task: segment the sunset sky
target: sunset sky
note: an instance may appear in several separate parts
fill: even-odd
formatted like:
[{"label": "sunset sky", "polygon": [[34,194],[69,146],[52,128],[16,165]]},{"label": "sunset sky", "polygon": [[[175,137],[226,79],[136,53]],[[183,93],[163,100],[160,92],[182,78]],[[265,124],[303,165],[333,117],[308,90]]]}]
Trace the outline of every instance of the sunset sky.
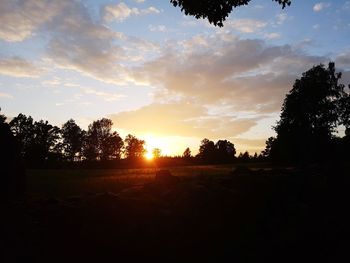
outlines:
[{"label": "sunset sky", "polygon": [[206,21],[186,16],[166,0],[97,1],[93,0],[0,0],[0,106],[4,114],[10,118],[22,113],[32,116],[35,120],[46,119],[51,123],[60,126],[71,117],[84,129],[94,120],[104,117],[111,118],[116,129],[122,137],[130,133],[147,141],[148,149],[159,147],[167,155],[181,154],[187,146],[196,154],[201,139],[208,138],[212,140],[227,139],[234,143],[238,151],[260,152],[264,147],[266,138],[275,134],[271,128],[278,119],[284,96],[291,88],[295,79],[315,64],[335,61],[337,69],[343,72],[342,82],[350,83],[350,1],[333,1],[293,0],[291,6],[283,10],[272,0],[252,0],[250,5],[235,9],[221,28],[214,27]]}]

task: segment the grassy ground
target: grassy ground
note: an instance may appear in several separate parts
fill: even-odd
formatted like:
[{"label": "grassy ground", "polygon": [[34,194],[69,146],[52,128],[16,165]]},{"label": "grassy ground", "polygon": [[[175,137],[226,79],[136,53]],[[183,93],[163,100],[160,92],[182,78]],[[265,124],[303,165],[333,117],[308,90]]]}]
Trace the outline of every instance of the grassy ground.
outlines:
[{"label": "grassy ground", "polygon": [[[77,195],[89,193],[104,192],[118,192],[123,188],[147,183],[153,180],[155,176],[156,168],[149,168],[145,169],[101,169],[79,170],[27,170],[27,193],[32,196],[50,197],[54,196],[59,197],[66,197],[72,195]],[[204,165],[200,166],[190,166],[172,167],[168,168],[174,176],[183,177],[204,177],[228,175],[235,170],[236,165]],[[262,169],[271,169],[270,164],[259,163],[255,164],[243,164],[253,170]]]},{"label": "grassy ground", "polygon": [[251,170],[229,166],[191,166],[170,168],[171,172],[178,179],[168,182],[155,180],[155,169],[95,170],[30,170],[27,174],[27,190],[23,200],[7,204],[3,225],[6,226],[3,234],[7,259],[41,261],[102,261],[108,258],[115,261],[150,260],[168,261],[201,260],[219,262],[235,261],[237,262],[264,261],[294,262],[302,258],[312,262],[338,262],[346,253],[349,244],[347,207],[349,198],[348,181],[341,177],[330,176],[329,172],[316,168],[305,170],[272,168],[266,165],[252,165]]}]

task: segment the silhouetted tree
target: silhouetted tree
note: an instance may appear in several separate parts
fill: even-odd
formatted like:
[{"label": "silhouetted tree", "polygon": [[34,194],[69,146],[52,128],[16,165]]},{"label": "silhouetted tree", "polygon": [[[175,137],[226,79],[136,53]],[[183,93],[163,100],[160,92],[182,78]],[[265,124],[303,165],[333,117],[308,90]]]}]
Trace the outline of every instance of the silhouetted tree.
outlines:
[{"label": "silhouetted tree", "polygon": [[342,122],[341,116],[344,114],[344,118],[346,124],[346,110],[343,109],[348,94],[344,90],[345,86],[338,83],[342,73],[335,73],[335,63],[329,63],[328,68],[321,64],[312,68],[303,74],[301,79],[296,80],[291,91],[287,94],[282,107],[281,117],[277,124],[274,128],[277,134],[276,139],[269,139],[266,150],[272,158],[287,161],[297,162],[318,161],[324,160],[328,157],[325,153],[331,149],[333,134],[338,124]]},{"label": "silhouetted tree", "polygon": [[192,157],[190,148],[188,147],[187,147],[184,152],[182,156],[182,157],[186,159],[190,159]]},{"label": "silhouetted tree", "polygon": [[215,160],[216,150],[215,143],[212,141],[206,138],[202,140],[199,149],[199,153],[197,154],[197,158],[198,158],[203,162],[207,163],[211,163]]},{"label": "silhouetted tree", "polygon": [[65,155],[68,159],[70,161],[74,161],[75,158],[78,154],[79,158],[82,156],[82,149],[84,138],[84,131],[77,125],[73,119],[71,119],[62,125],[62,126],[61,130],[63,142],[63,150]]},{"label": "silhouetted tree", "polygon": [[126,158],[131,159],[135,159],[142,158],[144,155],[146,151],[145,146],[145,141],[143,140],[138,139],[136,136],[130,134],[126,136],[125,141],[125,154]]},{"label": "silhouetted tree", "polygon": [[262,152],[262,156],[266,158],[269,158],[274,155],[271,151],[272,149],[275,150],[276,150],[277,145],[276,147],[274,144],[276,140],[276,138],[274,137],[269,137],[267,141],[264,143],[266,144],[265,148]]},{"label": "silhouetted tree", "polygon": [[19,114],[17,117],[13,118],[9,124],[14,135],[20,146],[20,150],[22,157],[26,160],[28,164],[36,166],[42,166],[45,162],[51,158],[57,159],[57,157],[61,155],[59,146],[60,133],[60,129],[57,127],[50,124],[46,121],[41,120],[38,122],[34,122],[31,116],[27,117],[27,116],[23,114]]},{"label": "silhouetted tree", "polygon": [[340,115],[340,124],[345,126],[345,132],[346,136],[349,136],[350,134],[350,91],[350,84],[348,87],[348,93],[345,92],[339,101],[339,106],[338,110]]},{"label": "silhouetted tree", "polygon": [[60,129],[56,126],[50,124],[46,121],[41,120],[38,122],[34,122],[34,134],[33,141],[27,153],[27,158],[30,162],[36,166],[42,166],[47,160],[52,159],[57,160],[57,155],[60,155],[59,150],[60,149],[58,142],[60,138]]},{"label": "silhouetted tree", "polygon": [[[230,13],[231,13],[232,9],[240,6],[249,4],[250,0],[200,0],[196,1],[192,0],[169,0],[175,7],[179,6],[183,12],[187,15],[191,15],[198,19],[200,18],[207,19],[211,23],[218,26],[222,27],[223,23]],[[288,7],[291,3],[291,0],[271,0],[279,3],[284,9],[288,4]]]},{"label": "silhouetted tree", "polygon": [[102,118],[102,119],[95,121],[88,126],[88,130],[84,142],[83,147],[84,151],[84,155],[86,159],[91,161],[96,160],[102,160],[119,159],[120,157],[123,145],[123,141],[117,132],[113,132],[111,131],[113,123],[110,119]]},{"label": "silhouetted tree", "polygon": [[27,159],[31,156],[27,156],[29,155],[29,151],[32,146],[34,142],[34,122],[31,116],[27,116],[21,113],[20,114],[12,119],[9,124],[12,132],[16,138],[17,141],[19,146],[21,155],[23,159]]},{"label": "silhouetted tree", "polygon": [[239,161],[246,162],[250,161],[251,160],[251,156],[250,156],[248,151],[246,151],[243,153],[241,152],[238,157]]},{"label": "silhouetted tree", "polygon": [[1,173],[0,196],[3,197],[3,196],[8,197],[13,196],[13,194],[19,194],[23,193],[25,181],[24,175],[25,175],[23,166],[22,166],[19,148],[16,140],[11,131],[8,123],[6,123],[6,116],[0,113],[0,167]]},{"label": "silhouetted tree", "polygon": [[[5,115],[0,113],[0,124],[4,124],[7,118]],[[0,107],[0,111],[1,113],[1,109]]]},{"label": "silhouetted tree", "polygon": [[215,145],[216,149],[216,153],[215,158],[217,162],[225,163],[233,161],[235,157],[236,151],[234,144],[229,141],[225,140],[219,140]]},{"label": "silhouetted tree", "polygon": [[114,131],[105,139],[102,145],[102,151],[104,154],[102,157],[103,160],[108,160],[112,159],[119,160],[121,157],[122,151],[124,144],[123,140],[116,131]]},{"label": "silhouetted tree", "polygon": [[161,156],[161,150],[158,148],[154,148],[152,151],[153,158],[155,159],[159,159]]}]

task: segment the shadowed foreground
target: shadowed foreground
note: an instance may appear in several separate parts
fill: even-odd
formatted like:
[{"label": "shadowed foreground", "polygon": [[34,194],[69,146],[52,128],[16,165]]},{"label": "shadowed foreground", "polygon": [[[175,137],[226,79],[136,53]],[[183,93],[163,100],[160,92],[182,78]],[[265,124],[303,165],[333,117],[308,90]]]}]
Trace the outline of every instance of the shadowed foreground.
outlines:
[{"label": "shadowed foreground", "polygon": [[349,218],[347,214],[349,196],[347,182],[341,175],[335,180],[327,172],[315,168],[305,171],[289,169],[251,171],[245,168],[237,168],[235,172],[216,176],[178,177],[168,180],[151,179],[135,186],[120,183],[114,192],[90,193],[59,198],[46,198],[28,194],[24,201],[16,201],[6,204],[8,211],[3,218],[5,249],[6,262],[22,259],[40,261],[102,260],[109,258],[115,260],[151,259],[160,260],[214,260],[219,261],[236,260],[240,262],[277,260],[281,262],[294,262],[298,260],[308,260],[312,262],[338,262],[345,256],[349,243]]}]

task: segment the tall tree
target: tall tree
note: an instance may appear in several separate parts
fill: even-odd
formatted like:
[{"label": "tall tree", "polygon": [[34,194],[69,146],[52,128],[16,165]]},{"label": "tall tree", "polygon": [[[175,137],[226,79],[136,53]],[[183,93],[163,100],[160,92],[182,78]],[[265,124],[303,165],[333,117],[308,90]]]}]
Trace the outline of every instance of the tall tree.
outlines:
[{"label": "tall tree", "polygon": [[161,150],[158,148],[154,148],[152,151],[152,155],[154,159],[159,159],[161,156]]},{"label": "tall tree", "polygon": [[217,153],[216,152],[216,156],[217,162],[222,162],[224,163],[231,162],[234,160],[236,152],[236,150],[234,146],[234,144],[229,141],[225,140],[219,140],[215,145]]},{"label": "tall tree", "polygon": [[84,143],[84,155],[86,159],[91,160],[108,160],[113,159],[120,158],[121,150],[123,146],[123,142],[122,140],[117,132],[112,132],[113,121],[109,119],[103,118],[102,119],[95,121],[87,127],[88,129]]},{"label": "tall tree", "polygon": [[76,123],[72,118],[62,125],[62,126],[61,130],[63,142],[63,148],[65,155],[68,159],[70,161],[74,161],[74,160],[77,156],[81,157],[82,155],[82,148],[84,137],[84,132]]},{"label": "tall tree", "polygon": [[136,136],[130,134],[126,136],[125,141],[125,154],[126,158],[131,159],[135,159],[142,158],[144,155],[146,151],[145,146],[145,141],[143,140],[138,139]]},{"label": "tall tree", "polygon": [[11,131],[10,126],[6,121],[6,116],[1,113],[1,107],[0,109],[0,168],[1,172],[0,197],[3,201],[4,198],[12,198],[12,193],[16,194],[23,193],[24,188],[25,184],[25,173],[22,165],[19,148],[16,139]]},{"label": "tall tree", "polygon": [[280,119],[274,128],[277,134],[275,141],[271,140],[270,151],[271,155],[276,159],[286,160],[294,162],[320,161],[326,158],[326,152],[330,150],[332,146],[332,138],[337,126],[342,122],[340,113],[344,112],[342,104],[343,99],[349,96],[344,90],[345,86],[339,83],[342,74],[335,71],[335,64],[331,62],[327,68],[322,64],[315,66],[304,73],[301,78],[296,80],[291,91],[287,95],[284,101]]},{"label": "tall tree", "polygon": [[[216,26],[222,27],[225,20],[234,8],[245,5],[249,4],[250,0],[200,0],[196,1],[192,0],[169,0],[175,7],[179,6],[183,12],[187,15],[191,15],[198,19],[201,18],[208,19],[208,21]],[[284,9],[288,4],[288,7],[291,3],[291,0],[271,0],[279,3]]]},{"label": "tall tree", "polygon": [[27,116],[21,113],[20,114],[12,119],[9,124],[12,132],[16,138],[17,141],[20,149],[20,151],[22,158],[27,159],[29,151],[29,150],[34,142],[34,122],[32,117],[31,116]]},{"label": "tall tree", "polygon": [[58,145],[60,137],[60,129],[56,126],[50,124],[46,121],[41,120],[34,123],[34,139],[29,150],[27,158],[31,162],[36,165],[42,165],[51,158],[57,159],[57,155],[59,155],[59,149]]},{"label": "tall tree", "polygon": [[197,156],[200,160],[204,162],[209,163],[213,162],[214,159],[215,161],[216,150],[215,143],[212,141],[206,138],[202,140],[199,148],[199,152]]},{"label": "tall tree", "polygon": [[182,156],[182,157],[186,159],[190,159],[192,156],[191,151],[189,147],[187,147],[184,152]]}]

